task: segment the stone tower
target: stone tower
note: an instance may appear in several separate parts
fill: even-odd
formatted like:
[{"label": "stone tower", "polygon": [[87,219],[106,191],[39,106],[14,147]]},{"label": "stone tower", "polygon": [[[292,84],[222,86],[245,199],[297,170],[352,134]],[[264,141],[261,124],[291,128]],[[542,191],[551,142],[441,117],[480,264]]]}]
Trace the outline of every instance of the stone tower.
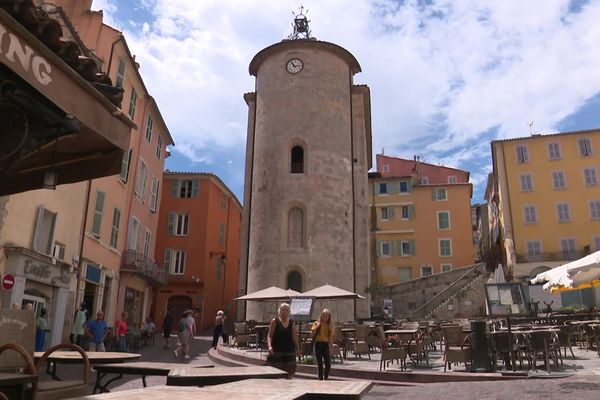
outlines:
[{"label": "stone tower", "polygon": [[[327,283],[366,296],[365,290],[370,282],[368,241],[367,174],[371,164],[370,92],[367,85],[353,85],[353,75],[361,71],[360,65],[352,54],[340,46],[309,37],[308,22],[302,14],[294,20],[294,34],[288,39],[263,49],[251,61],[248,72],[256,78],[255,91],[244,96],[249,108],[240,272],[240,293],[249,293],[274,285],[304,292]],[[330,305],[338,321],[369,317],[369,300],[342,300]],[[245,316],[242,303],[239,318],[262,320],[267,317],[260,304],[249,302]],[[315,313],[324,305],[316,303]],[[271,304],[269,314],[275,308]]]}]

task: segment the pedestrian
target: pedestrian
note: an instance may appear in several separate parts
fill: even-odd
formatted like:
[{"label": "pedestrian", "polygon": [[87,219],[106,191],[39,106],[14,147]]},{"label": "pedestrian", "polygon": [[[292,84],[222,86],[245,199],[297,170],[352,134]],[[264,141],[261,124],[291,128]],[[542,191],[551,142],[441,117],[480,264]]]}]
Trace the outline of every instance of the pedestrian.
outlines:
[{"label": "pedestrian", "polygon": [[168,349],[169,347],[169,340],[171,333],[172,326],[173,320],[171,309],[167,309],[166,314],[163,320],[163,336],[165,341],[164,348],[164,349]]},{"label": "pedestrian", "polygon": [[177,359],[182,354],[186,360],[190,358],[190,344],[192,339],[195,334],[195,321],[193,317],[193,311],[189,310],[184,312],[182,319],[178,322],[179,338],[179,344],[177,348],[174,352]]},{"label": "pedestrian", "polygon": [[80,345],[82,344],[82,339],[84,335],[85,331],[85,325],[87,321],[87,312],[85,308],[85,303],[81,302],[79,309],[75,313],[73,326],[71,330],[70,341],[75,344]]},{"label": "pedestrian", "polygon": [[115,330],[116,340],[118,344],[118,348],[120,352],[126,352],[126,334],[128,329],[126,320],[128,315],[127,312],[121,312],[120,319],[115,322]]},{"label": "pedestrian", "polygon": [[40,316],[38,318],[36,322],[36,328],[35,351],[40,352],[44,351],[44,348],[47,330],[47,321],[46,319],[47,313],[46,309],[42,308],[40,312]]},{"label": "pedestrian", "polygon": [[283,370],[288,373],[288,379],[291,379],[296,370],[296,356],[300,349],[298,341],[298,328],[290,319],[290,306],[286,303],[282,303],[278,309],[278,316],[270,322],[267,338],[268,351],[267,364]]},{"label": "pedestrian", "polygon": [[155,326],[154,322],[149,318],[151,317],[147,317],[144,324],[142,328],[142,343],[143,345],[147,345],[149,346],[152,341],[152,339],[154,335],[155,330]]},{"label": "pedestrian", "polygon": [[331,347],[333,343],[333,338],[335,334],[335,328],[331,317],[331,313],[329,309],[325,308],[321,313],[319,319],[312,324],[311,331],[311,335],[314,345],[314,350],[318,368],[318,374],[319,380],[327,380],[329,376],[331,365]]},{"label": "pedestrian", "polygon": [[90,338],[88,351],[92,352],[96,351],[103,352],[105,351],[104,341],[107,335],[108,331],[108,327],[106,322],[104,319],[104,314],[101,310],[97,312],[97,318],[90,321],[86,326],[86,332],[89,338]]},{"label": "pedestrian", "polygon": [[213,350],[217,348],[218,339],[221,335],[224,345],[228,343],[228,336],[225,329],[225,322],[226,318],[222,310],[218,310],[216,315],[214,328],[213,333],[213,340],[212,344]]}]

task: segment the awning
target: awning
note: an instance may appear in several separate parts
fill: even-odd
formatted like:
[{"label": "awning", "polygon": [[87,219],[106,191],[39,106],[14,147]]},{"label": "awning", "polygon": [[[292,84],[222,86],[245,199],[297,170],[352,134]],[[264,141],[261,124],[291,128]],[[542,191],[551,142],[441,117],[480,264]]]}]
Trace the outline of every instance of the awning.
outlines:
[{"label": "awning", "polygon": [[553,290],[562,289],[576,289],[585,288],[584,285],[590,285],[586,287],[596,286],[593,282],[600,279],[600,251],[598,251],[579,259],[554,268],[539,274],[534,278],[530,280],[532,284],[544,283],[544,289],[549,289]]},{"label": "awning", "polygon": [[4,10],[0,7],[0,116],[2,120],[0,127],[0,196],[40,188],[46,171],[56,172],[58,184],[69,183],[116,174],[120,172],[123,151],[128,149],[131,129],[135,124],[85,79]]}]

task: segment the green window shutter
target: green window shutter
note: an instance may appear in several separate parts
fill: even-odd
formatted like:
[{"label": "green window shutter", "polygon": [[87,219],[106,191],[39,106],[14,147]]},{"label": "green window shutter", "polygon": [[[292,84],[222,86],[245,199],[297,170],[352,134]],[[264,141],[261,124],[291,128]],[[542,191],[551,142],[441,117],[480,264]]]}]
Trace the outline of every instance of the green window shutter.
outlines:
[{"label": "green window shutter", "polygon": [[178,179],[173,179],[172,182],[172,188],[171,195],[174,199],[175,198],[179,197],[180,184],[180,180]]},{"label": "green window shutter", "polygon": [[408,190],[409,194],[412,190],[412,184],[409,180],[407,183]]},{"label": "green window shutter", "polygon": [[198,197],[199,191],[199,183],[200,183],[199,179],[194,179],[192,182],[192,197]]},{"label": "green window shutter", "polygon": [[173,235],[174,234],[175,224],[176,214],[172,212],[169,212],[168,215],[168,233],[169,235]]},{"label": "green window shutter", "polygon": [[416,242],[415,240],[411,240],[409,241],[410,245],[410,254],[414,256],[416,255]]},{"label": "green window shutter", "polygon": [[373,183],[374,185],[374,191],[376,195],[379,195],[380,193],[380,187],[379,182],[375,182]]},{"label": "green window shutter", "polygon": [[399,193],[400,189],[400,183],[397,181],[393,181],[395,182],[388,182],[388,193]]},{"label": "green window shutter", "polygon": [[416,215],[415,211],[415,207],[414,205],[410,205],[408,206],[409,214],[409,219],[414,219]]},{"label": "green window shutter", "polygon": [[170,273],[171,269],[172,251],[171,249],[167,249],[165,250],[164,259],[164,265],[163,263],[164,270],[166,273]]},{"label": "green window shutter", "polygon": [[381,242],[380,240],[376,240],[376,246],[375,244],[376,250],[376,256],[379,257],[381,256]]},{"label": "green window shutter", "polygon": [[389,220],[393,220],[395,216],[395,208],[393,207],[388,207],[388,218]]},{"label": "green window shutter", "polygon": [[397,257],[402,255],[402,242],[398,240],[395,240],[390,242],[391,251],[391,255]]}]

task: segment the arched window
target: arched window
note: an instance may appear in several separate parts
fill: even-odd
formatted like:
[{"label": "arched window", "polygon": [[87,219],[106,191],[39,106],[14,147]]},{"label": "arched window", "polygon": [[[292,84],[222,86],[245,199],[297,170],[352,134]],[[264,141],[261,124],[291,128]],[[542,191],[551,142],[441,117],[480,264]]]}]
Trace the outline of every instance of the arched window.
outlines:
[{"label": "arched window", "polygon": [[294,271],[290,271],[287,275],[286,284],[286,288],[292,289],[301,292],[303,291],[302,286],[302,276],[300,272],[296,270],[292,270]]},{"label": "arched window", "polygon": [[290,173],[304,173],[304,153],[303,148],[299,146],[294,146],[291,151],[291,158]]},{"label": "arched window", "polygon": [[304,243],[303,242],[304,233],[303,231],[304,219],[303,212],[299,207],[294,207],[289,211],[288,218],[288,247],[303,247]]}]

